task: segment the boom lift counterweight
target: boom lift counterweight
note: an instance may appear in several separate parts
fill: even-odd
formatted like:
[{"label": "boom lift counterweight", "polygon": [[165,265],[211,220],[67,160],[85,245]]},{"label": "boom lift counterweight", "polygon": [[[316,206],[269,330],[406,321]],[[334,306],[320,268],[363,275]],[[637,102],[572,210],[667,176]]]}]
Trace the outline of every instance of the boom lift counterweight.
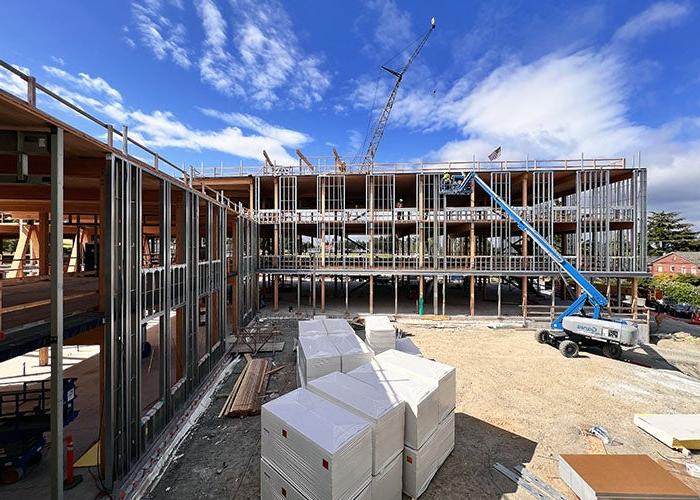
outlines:
[{"label": "boom lift counterweight", "polygon": [[[543,250],[557,265],[564,272],[580,287],[583,293],[557,317],[551,323],[551,330],[539,330],[536,334],[537,342],[548,343],[557,347],[565,357],[577,357],[579,346],[594,345],[601,346],[605,355],[612,358],[619,358],[622,353],[621,345],[633,346],[638,344],[638,330],[635,324],[626,321],[601,318],[601,309],[607,306],[608,300],[601,292],[597,290],[575,266],[568,261],[533,227],[499,196],[491,188],[488,184],[472,171],[467,174],[455,175],[446,174],[443,178],[440,187],[440,195],[471,195],[472,183],[479,185],[504,213]],[[593,308],[592,317],[586,317],[580,314],[587,301]]]}]

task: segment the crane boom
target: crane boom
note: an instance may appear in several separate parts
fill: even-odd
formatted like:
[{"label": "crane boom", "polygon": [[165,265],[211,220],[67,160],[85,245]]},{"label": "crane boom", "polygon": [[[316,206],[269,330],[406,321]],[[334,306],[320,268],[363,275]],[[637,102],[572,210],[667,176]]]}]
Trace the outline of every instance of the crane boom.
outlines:
[{"label": "crane boom", "polygon": [[435,19],[431,19],[431,27],[419,41],[412,53],[403,67],[400,71],[395,71],[382,65],[383,69],[394,76],[396,80],[384,108],[379,116],[369,145],[363,161],[363,167],[369,169],[374,163],[376,152],[381,141],[392,109],[394,104],[399,87],[405,74],[424,46],[435,28]]}]

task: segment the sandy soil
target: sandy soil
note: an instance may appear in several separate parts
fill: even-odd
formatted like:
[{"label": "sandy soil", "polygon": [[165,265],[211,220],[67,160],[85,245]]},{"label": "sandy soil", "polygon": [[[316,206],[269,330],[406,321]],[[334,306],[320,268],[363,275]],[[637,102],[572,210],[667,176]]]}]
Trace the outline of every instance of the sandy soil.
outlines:
[{"label": "sandy soil", "polygon": [[[687,375],[675,368],[678,359],[688,373],[700,366],[700,351],[693,343],[669,338],[625,354],[629,362],[610,360],[595,352],[584,352],[576,359],[563,358],[555,348],[535,343],[533,331],[514,328],[493,330],[486,326],[447,321],[412,320],[400,322],[401,329],[410,334],[426,356],[457,367],[456,447],[421,499],[505,498],[533,498],[492,468],[496,461],[508,466],[524,464],[541,478],[572,498],[572,493],[558,477],[558,454],[563,453],[646,453],[676,472],[681,472],[685,458],[637,428],[632,421],[634,413],[700,413],[700,380]],[[259,499],[260,418],[256,417],[237,419],[216,418],[224,399],[219,399],[210,407],[152,493],[151,498],[224,498]],[[292,364],[272,377],[268,390],[283,393],[295,388],[293,341],[297,330],[295,320],[279,321],[286,341],[285,352],[276,355],[275,362]],[[607,447],[582,432],[595,424],[604,427],[622,444]],[[700,493],[700,481],[678,473],[679,477]],[[227,394],[236,378],[235,373],[217,392]],[[700,455],[691,460],[700,463]]]},{"label": "sandy soil", "polygon": [[[673,368],[669,360],[681,356],[689,364],[700,365],[700,350],[678,347],[677,343],[645,347],[649,354],[640,349],[626,354],[626,358],[653,368],[608,359],[596,352],[583,352],[578,359],[566,359],[553,347],[535,343],[532,332],[515,329],[492,330],[485,326],[469,326],[446,322],[400,324],[426,356],[457,367],[457,441],[455,450],[438,473],[423,498],[532,498],[491,468],[496,461],[508,466],[525,463],[531,471],[566,494],[573,495],[558,477],[557,457],[561,453],[645,453],[673,468],[663,460],[686,461],[681,454],[668,448],[636,427],[632,421],[634,413],[700,413],[700,381]],[[604,447],[597,439],[586,436],[583,431],[595,425],[601,426],[623,444]],[[700,493],[700,480],[678,474],[684,482]]]}]

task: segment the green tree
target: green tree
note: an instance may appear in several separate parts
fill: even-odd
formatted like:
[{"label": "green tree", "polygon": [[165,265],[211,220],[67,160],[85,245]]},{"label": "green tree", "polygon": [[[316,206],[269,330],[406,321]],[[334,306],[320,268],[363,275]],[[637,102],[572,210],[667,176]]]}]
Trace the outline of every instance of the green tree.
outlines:
[{"label": "green tree", "polygon": [[663,255],[670,252],[677,251],[695,251],[700,250],[700,239],[698,239],[699,232],[694,230],[693,225],[685,221],[683,217],[677,212],[657,211],[659,212],[651,212],[648,218],[648,249],[650,255]]}]

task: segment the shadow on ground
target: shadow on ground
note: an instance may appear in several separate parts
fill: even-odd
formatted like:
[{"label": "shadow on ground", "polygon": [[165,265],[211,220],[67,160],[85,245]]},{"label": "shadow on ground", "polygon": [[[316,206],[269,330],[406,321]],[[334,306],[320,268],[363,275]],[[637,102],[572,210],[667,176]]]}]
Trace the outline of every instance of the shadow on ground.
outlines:
[{"label": "shadow on ground", "polygon": [[421,499],[501,498],[502,495],[515,492],[517,488],[515,484],[492,468],[497,461],[510,468],[518,464],[531,462],[537,443],[528,439],[463,413],[455,413],[456,436],[455,449],[438,471]]}]

